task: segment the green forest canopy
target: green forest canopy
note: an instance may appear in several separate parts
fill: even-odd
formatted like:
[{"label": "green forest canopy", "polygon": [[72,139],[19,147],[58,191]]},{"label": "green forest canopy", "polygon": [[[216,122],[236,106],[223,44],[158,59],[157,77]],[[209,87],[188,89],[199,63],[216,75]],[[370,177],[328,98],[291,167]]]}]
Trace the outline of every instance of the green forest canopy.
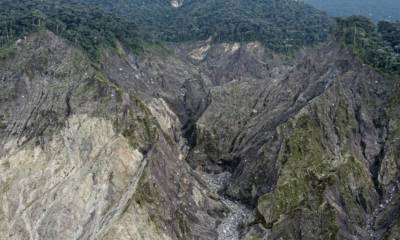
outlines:
[{"label": "green forest canopy", "polygon": [[10,41],[41,29],[47,29],[61,36],[82,47],[91,57],[95,57],[99,46],[104,44],[113,46],[116,38],[129,47],[134,48],[139,47],[139,39],[138,30],[135,24],[126,21],[119,17],[106,12],[94,6],[84,5],[80,3],[64,0],[17,0],[0,0],[1,4],[0,13],[0,44],[3,45]]},{"label": "green forest canopy", "polygon": [[330,30],[331,21],[325,14],[303,3],[290,0],[209,0],[200,1],[192,0],[187,0],[181,8],[173,8],[167,0],[32,0],[0,0],[1,4],[0,15],[0,44],[37,30],[46,28],[64,37],[74,43],[78,44],[92,56],[96,55],[98,46],[105,43],[112,46],[116,38],[130,47],[139,48],[141,39],[148,41],[171,41],[175,42],[207,39],[212,36],[215,41],[249,41],[258,40],[264,42],[269,48],[279,51],[288,51],[302,46],[316,43],[325,40]]},{"label": "green forest canopy", "polygon": [[148,37],[168,41],[206,40],[210,37],[217,41],[249,41],[258,40],[264,42],[268,47],[278,51],[286,51],[301,46],[313,44],[325,40],[329,32],[332,21],[322,12],[301,2],[289,0],[185,0],[181,8],[172,8],[168,0],[117,0],[113,1],[107,0],[80,0],[86,3],[96,4],[115,13],[124,15],[134,22],[138,24]]},{"label": "green forest canopy", "polygon": [[336,34],[343,43],[354,51],[355,54],[367,64],[372,66],[381,71],[386,73],[400,75],[400,22],[387,22],[383,21],[375,25],[372,21],[365,17],[357,16],[345,18],[338,18]]},{"label": "green forest canopy", "polygon": [[[47,29],[65,38],[84,49],[92,57],[96,57],[100,46],[114,46],[117,39],[130,49],[140,49],[144,41],[170,41],[177,42],[181,41],[204,40],[213,37],[214,41],[260,41],[273,50],[284,52],[303,46],[317,43],[326,39],[334,25],[332,20],[324,14],[300,1],[286,0],[186,0],[184,5],[179,8],[171,7],[170,2],[165,0],[26,0],[0,0],[0,45],[4,45],[9,42],[35,31]],[[336,34],[343,43],[352,49],[365,62],[384,72],[399,74],[400,34],[400,22],[379,22],[377,26],[367,18],[362,17],[337,18]]]}]

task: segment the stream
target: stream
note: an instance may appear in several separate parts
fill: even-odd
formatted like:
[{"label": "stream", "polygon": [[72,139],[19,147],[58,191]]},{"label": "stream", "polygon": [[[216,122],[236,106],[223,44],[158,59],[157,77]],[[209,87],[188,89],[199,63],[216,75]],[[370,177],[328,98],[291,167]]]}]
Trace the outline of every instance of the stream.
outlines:
[{"label": "stream", "polygon": [[[244,222],[252,213],[246,206],[238,202],[233,201],[226,198],[227,197],[220,194],[219,195],[221,198],[222,203],[229,209],[229,211],[222,220],[217,229],[218,236],[218,240],[239,240],[239,229],[240,224]],[[224,188],[229,181],[231,174],[227,172],[224,172],[219,174],[215,174],[199,173],[199,175],[206,184],[209,189],[213,192],[218,194],[218,192]]]},{"label": "stream", "polygon": [[400,191],[400,181],[398,178],[395,183],[390,189],[386,198],[382,199],[380,203],[377,208],[376,207],[372,214],[368,216],[367,221],[367,231],[370,237],[370,239],[374,239],[372,240],[378,239],[379,235],[378,237],[374,228],[374,225],[378,216],[388,207],[393,200],[394,194]]}]

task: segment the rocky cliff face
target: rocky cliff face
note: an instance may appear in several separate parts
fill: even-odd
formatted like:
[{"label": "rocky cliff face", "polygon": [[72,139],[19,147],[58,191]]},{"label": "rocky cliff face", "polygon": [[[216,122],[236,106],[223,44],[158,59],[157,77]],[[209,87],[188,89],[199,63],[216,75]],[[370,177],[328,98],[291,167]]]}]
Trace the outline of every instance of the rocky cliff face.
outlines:
[{"label": "rocky cliff face", "polygon": [[148,47],[144,54],[132,55],[119,45],[117,51],[105,50],[99,62],[93,63],[81,52],[50,32],[39,32],[20,41],[0,63],[0,234],[3,239],[382,239],[397,239],[399,231],[399,114],[395,80],[383,76],[360,62],[333,40],[314,47],[301,49],[291,57],[275,54],[256,42],[244,43],[214,43],[207,41]]}]

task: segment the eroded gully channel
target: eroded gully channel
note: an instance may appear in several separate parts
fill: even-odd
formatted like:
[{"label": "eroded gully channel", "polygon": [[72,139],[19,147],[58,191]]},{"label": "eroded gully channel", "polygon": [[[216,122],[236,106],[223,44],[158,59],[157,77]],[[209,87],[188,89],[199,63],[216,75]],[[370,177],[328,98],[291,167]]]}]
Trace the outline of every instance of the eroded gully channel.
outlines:
[{"label": "eroded gully channel", "polygon": [[367,218],[367,231],[369,235],[370,239],[375,240],[380,239],[380,237],[377,233],[375,228],[375,224],[379,216],[385,212],[385,211],[390,205],[393,201],[396,194],[400,192],[400,179],[397,179],[394,184],[393,184],[389,190],[387,195],[385,198],[381,199],[380,203],[375,209]]},{"label": "eroded gully channel", "polygon": [[[218,236],[218,240],[239,240],[239,226],[245,222],[245,220],[253,214],[251,210],[244,205],[238,202],[230,200],[221,194],[219,194],[221,201],[229,210],[229,211],[224,217],[221,222],[218,226],[217,230]],[[203,181],[207,184],[207,186],[212,192],[217,193],[221,192],[229,181],[231,174],[227,172],[225,172],[218,174],[210,174],[202,172],[204,173],[199,173],[199,175]]]},{"label": "eroded gully channel", "polygon": [[[230,199],[223,193],[230,181],[231,173],[227,171],[220,173],[207,173],[195,168],[193,171],[206,185],[209,191],[218,196],[220,200],[228,210],[224,215],[216,230],[218,236],[218,240],[240,240],[240,232],[239,227],[246,222],[246,220],[254,217],[254,211],[238,201],[234,201]],[[196,145],[196,121],[190,118],[182,128],[182,135],[186,140],[187,147],[189,148],[189,153]]]},{"label": "eroded gully channel", "polygon": [[[383,195],[383,191],[382,187],[379,182],[378,177],[382,162],[385,156],[385,144],[387,140],[388,122],[383,125],[379,125],[375,124],[375,126],[378,130],[379,134],[377,143],[378,142],[381,144],[380,149],[381,147],[380,153],[375,157],[374,162],[370,169],[372,180],[375,186],[375,188],[380,197],[378,205],[374,209],[372,213],[367,216],[366,226],[366,230],[368,234],[369,239],[373,240],[377,240],[382,238],[381,233],[376,229],[376,225],[378,218],[388,210],[393,201],[395,197],[400,191],[400,178],[396,179],[392,184],[388,190],[386,194]],[[383,112],[380,108],[378,112],[379,115],[376,122],[382,122],[383,117],[382,116]],[[364,157],[367,158],[365,154],[365,149],[366,147],[364,141],[361,141],[361,145],[363,150]],[[359,111],[357,111],[357,116],[359,115]],[[357,118],[360,123],[359,116]]]}]

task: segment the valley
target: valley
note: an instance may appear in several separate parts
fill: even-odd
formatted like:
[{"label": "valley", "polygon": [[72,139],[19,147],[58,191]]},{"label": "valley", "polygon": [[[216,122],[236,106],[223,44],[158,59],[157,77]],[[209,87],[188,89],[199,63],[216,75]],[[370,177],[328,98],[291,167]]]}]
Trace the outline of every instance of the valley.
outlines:
[{"label": "valley", "polygon": [[[55,2],[50,5],[45,0],[36,6],[48,17],[26,14],[28,10],[4,1],[16,12],[0,15],[8,19],[1,33],[0,68],[0,240],[92,239],[115,240],[141,239],[145,240],[174,239],[218,240],[291,239],[397,239],[400,234],[399,158],[400,154],[399,61],[396,23],[375,24],[366,18],[352,17],[334,20],[303,3],[284,1],[253,2],[246,7],[242,1],[201,3],[194,1],[141,2],[107,1]],[[135,19],[128,10],[141,7],[190,17],[173,19],[138,14]],[[236,22],[231,27],[210,28],[203,13],[211,10],[217,23]],[[311,13],[311,17],[298,22],[300,33],[287,29],[294,17],[287,12],[297,16]],[[254,7],[268,4],[274,6],[266,17]],[[171,26],[160,30],[160,18]],[[195,34],[188,34],[187,27],[201,29]],[[74,7],[95,4],[93,10]],[[180,31],[175,30],[183,20],[188,22]],[[60,15],[49,15],[50,9],[58,9]],[[258,27],[264,24],[270,31],[260,32]],[[199,14],[197,22],[192,24],[188,19]],[[113,19],[107,27],[101,27],[107,19]],[[148,17],[155,21],[142,27]],[[133,18],[138,23],[128,28]],[[270,33],[277,38],[267,38]]]}]

